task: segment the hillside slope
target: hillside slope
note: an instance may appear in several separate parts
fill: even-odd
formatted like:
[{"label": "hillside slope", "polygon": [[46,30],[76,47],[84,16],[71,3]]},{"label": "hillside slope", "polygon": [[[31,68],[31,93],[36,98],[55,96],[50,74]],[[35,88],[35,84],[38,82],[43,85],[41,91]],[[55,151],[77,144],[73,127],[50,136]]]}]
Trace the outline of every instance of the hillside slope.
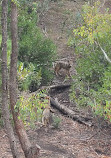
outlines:
[{"label": "hillside slope", "polygon": [[[41,146],[40,158],[111,158],[111,126],[107,124],[96,118],[93,118],[93,125],[95,126],[89,127],[72,120],[71,118],[66,117],[58,111],[59,110],[54,109],[55,112],[54,115],[60,118],[61,122],[60,123],[59,128],[54,128],[51,126],[47,129],[40,127],[38,123],[36,125],[36,129],[26,129],[31,143],[36,143]],[[42,13],[39,17],[39,26],[43,32],[45,36],[51,38],[57,46],[58,60],[68,61],[66,60],[70,58],[73,62],[71,69],[71,75],[76,75],[75,65],[76,57],[74,53],[74,47],[69,47],[67,44],[68,39],[74,27],[77,14],[80,12],[81,6],[86,2],[83,0],[71,0],[73,1],[65,0],[59,0],[56,2],[52,1],[49,5],[49,9]],[[67,89],[62,91],[63,90],[55,91],[50,94],[54,99],[57,98],[60,103],[63,104],[73,110],[76,110],[78,114],[85,116],[91,116],[90,109],[79,109],[71,102],[69,98],[70,91],[71,90]],[[7,136],[4,130],[0,128],[0,158],[12,158],[8,140]],[[61,70],[61,76],[55,76],[54,80],[52,83],[53,85],[58,84],[66,83],[71,83],[73,79],[67,79],[64,83],[65,76],[65,72]],[[105,3],[106,7],[111,6],[110,0]],[[22,154],[21,158],[24,158],[22,153],[20,150],[21,156]],[[101,129],[100,126],[100,122],[101,124]]]}]

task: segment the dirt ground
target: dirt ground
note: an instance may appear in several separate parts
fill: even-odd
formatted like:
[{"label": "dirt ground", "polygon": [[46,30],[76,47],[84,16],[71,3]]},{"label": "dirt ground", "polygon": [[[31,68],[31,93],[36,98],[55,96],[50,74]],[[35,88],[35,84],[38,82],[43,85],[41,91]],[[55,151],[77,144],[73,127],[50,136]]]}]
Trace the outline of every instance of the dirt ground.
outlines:
[{"label": "dirt ground", "polygon": [[[27,133],[32,144],[37,144],[41,147],[40,154],[40,158],[111,158],[111,125],[101,119],[94,117],[92,119],[93,126],[90,127],[73,120],[65,116],[61,113],[58,110],[54,109],[55,113],[53,114],[59,117],[61,121],[59,127],[55,128],[51,125],[47,128],[42,127],[37,123],[35,129],[27,129]],[[72,59],[73,63],[71,70],[71,75],[74,75],[76,72],[75,67],[75,63],[76,57],[74,53],[74,47],[69,47],[67,44],[68,39],[75,24],[75,17],[79,12],[82,6],[85,2],[84,0],[80,0],[72,1],[65,0],[56,2],[52,1],[49,6],[48,10],[39,16],[40,20],[39,21],[39,25],[45,36],[49,37],[54,41],[57,46],[58,58],[59,60],[63,60]],[[89,108],[85,109],[79,109],[70,101],[69,96],[70,89],[65,89],[67,90],[54,92],[50,94],[53,98],[57,98],[60,103],[63,104],[73,110],[78,112],[84,116],[88,116],[92,117],[92,114]],[[10,149],[8,139],[4,129],[0,128],[0,158],[12,158],[11,150]],[[62,76],[56,77],[56,75],[52,83],[53,84],[70,83],[72,82],[71,78],[64,81],[65,76],[65,72],[61,71]],[[105,2],[106,7],[111,6],[111,0]],[[21,158],[24,158],[23,154],[20,150]],[[19,143],[18,146],[19,148]]]}]

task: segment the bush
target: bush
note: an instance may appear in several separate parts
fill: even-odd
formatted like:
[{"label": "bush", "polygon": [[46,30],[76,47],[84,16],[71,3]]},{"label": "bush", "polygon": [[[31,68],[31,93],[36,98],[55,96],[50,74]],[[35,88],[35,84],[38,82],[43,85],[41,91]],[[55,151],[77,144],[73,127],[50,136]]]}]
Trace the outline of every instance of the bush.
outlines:
[{"label": "bush", "polygon": [[75,101],[77,105],[81,106],[85,106],[90,105],[94,109],[95,113],[101,116],[106,116],[104,117],[110,120],[109,116],[111,112],[110,103],[111,94],[110,75],[111,66],[104,56],[102,50],[101,52],[100,45],[102,46],[102,47],[110,58],[111,58],[110,51],[111,47],[110,42],[111,44],[111,14],[109,14],[107,10],[105,14],[102,14],[99,10],[100,6],[100,2],[99,1],[95,3],[94,2],[94,6],[89,6],[91,5],[87,4],[83,6],[82,19],[83,19],[81,25],[80,25],[73,30],[74,36],[74,40],[70,38],[69,43],[75,43],[76,47],[75,49],[78,57],[76,64],[77,75],[75,76],[74,77],[74,82],[72,87],[72,91],[71,98]]},{"label": "bush", "polygon": [[40,92],[36,94],[37,93],[30,94],[30,95],[26,93],[23,97],[23,94],[18,100],[15,107],[15,110],[18,110],[19,109],[20,116],[18,117],[23,120],[24,124],[28,125],[32,125],[30,126],[34,125],[34,124],[36,121],[40,121],[42,117],[43,108],[45,108],[48,104],[48,100],[46,96],[48,96],[45,93],[45,91],[42,91]]},{"label": "bush", "polygon": [[51,66],[52,68],[52,61],[54,61],[56,57],[56,47],[53,42],[49,39],[46,39],[43,35],[40,30],[36,25],[37,25],[37,14],[36,9],[32,7],[32,11],[29,13],[28,14],[28,9],[27,7],[20,11],[20,15],[18,19],[19,29],[19,54],[18,58],[20,61],[25,63],[25,65],[27,65],[26,63],[33,63],[33,64],[35,67],[35,71],[37,72],[41,71],[42,80],[42,84],[49,82],[52,78],[52,73],[50,69]]},{"label": "bush", "polygon": [[25,67],[23,63],[21,62],[19,62],[18,65],[18,77],[19,89],[23,91],[30,90],[32,93],[32,91],[36,91],[39,87],[41,83],[41,71],[37,72],[36,73],[35,68],[33,64],[32,63],[28,64],[26,68]]},{"label": "bush", "polygon": [[58,129],[61,121],[61,119],[57,116],[52,116],[53,124],[51,125],[55,126],[53,127],[57,129],[57,127]]}]

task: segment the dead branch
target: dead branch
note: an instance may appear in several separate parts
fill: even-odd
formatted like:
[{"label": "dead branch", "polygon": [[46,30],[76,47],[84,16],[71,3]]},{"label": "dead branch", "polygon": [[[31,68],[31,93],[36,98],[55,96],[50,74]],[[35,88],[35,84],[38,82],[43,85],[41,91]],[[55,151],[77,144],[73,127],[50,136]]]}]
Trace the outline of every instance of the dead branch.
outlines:
[{"label": "dead branch", "polygon": [[59,111],[66,115],[70,117],[74,120],[78,122],[86,125],[90,127],[92,126],[92,122],[91,121],[90,122],[91,118],[85,117],[79,115],[75,112],[68,108],[62,104],[60,104],[56,99],[55,101],[52,97],[50,98],[51,104],[51,105],[58,109]]},{"label": "dead branch", "polygon": [[111,62],[111,60],[110,59],[104,50],[101,46],[99,42],[98,43],[95,41],[96,44],[99,45],[100,48],[106,59],[110,64]]},{"label": "dead branch", "polygon": [[40,91],[45,89],[46,90],[50,93],[50,90],[55,90],[53,89],[58,90],[65,89],[66,88],[70,88],[71,86],[71,84],[62,84],[60,85],[55,85],[47,86],[43,86],[39,89],[35,92],[37,93],[40,92]]},{"label": "dead branch", "polygon": [[60,85],[54,85],[47,87],[50,89],[54,89],[58,90],[61,89],[70,88],[71,84],[62,84]]}]

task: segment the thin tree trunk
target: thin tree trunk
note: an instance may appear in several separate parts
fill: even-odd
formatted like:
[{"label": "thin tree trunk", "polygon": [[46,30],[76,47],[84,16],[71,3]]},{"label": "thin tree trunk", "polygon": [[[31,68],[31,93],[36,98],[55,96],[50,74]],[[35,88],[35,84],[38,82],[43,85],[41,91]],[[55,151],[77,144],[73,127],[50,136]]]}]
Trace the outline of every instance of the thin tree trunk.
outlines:
[{"label": "thin tree trunk", "polygon": [[19,110],[15,112],[14,106],[16,105],[17,99],[17,68],[18,49],[17,38],[17,8],[16,4],[13,2],[11,2],[11,27],[12,43],[12,52],[11,56],[10,73],[10,103],[13,116],[14,124],[15,124],[15,128],[21,144],[23,150],[26,158],[36,158],[38,157],[40,148],[37,145],[33,146],[31,144],[26,133],[22,120],[18,119],[19,114]]},{"label": "thin tree trunk", "polygon": [[2,16],[1,20],[2,28],[2,111],[5,125],[7,133],[9,140],[12,153],[13,157],[14,158],[19,158],[19,153],[17,147],[17,143],[16,139],[14,135],[13,129],[11,125],[10,119],[10,115],[8,107],[8,79],[7,62],[7,6],[8,0],[3,0],[2,3]]}]

